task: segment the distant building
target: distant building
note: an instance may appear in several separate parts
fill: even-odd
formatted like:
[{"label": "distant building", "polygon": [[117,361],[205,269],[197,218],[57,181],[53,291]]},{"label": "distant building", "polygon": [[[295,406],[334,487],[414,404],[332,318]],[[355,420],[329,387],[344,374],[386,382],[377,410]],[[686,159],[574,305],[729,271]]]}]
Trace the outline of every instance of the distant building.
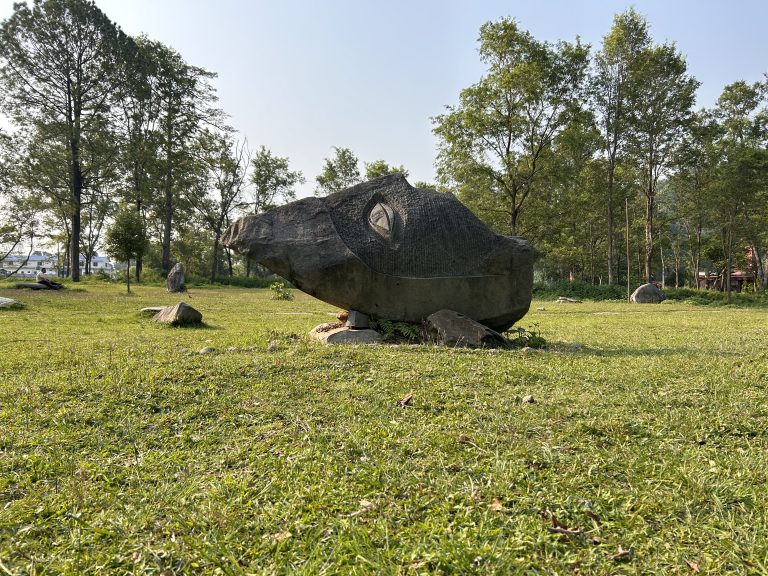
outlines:
[{"label": "distant building", "polygon": [[[33,251],[27,260],[27,255],[17,253],[11,254],[0,262],[0,275],[5,276],[9,275],[17,269],[26,260],[26,263],[12,276],[20,278],[34,278],[42,268],[46,268],[46,276],[57,276],[59,263],[56,255],[43,251]],[[115,270],[114,264],[105,256],[100,256],[95,252],[91,262],[91,273],[102,271],[111,275]],[[85,258],[80,256],[80,269],[85,270]]]}]

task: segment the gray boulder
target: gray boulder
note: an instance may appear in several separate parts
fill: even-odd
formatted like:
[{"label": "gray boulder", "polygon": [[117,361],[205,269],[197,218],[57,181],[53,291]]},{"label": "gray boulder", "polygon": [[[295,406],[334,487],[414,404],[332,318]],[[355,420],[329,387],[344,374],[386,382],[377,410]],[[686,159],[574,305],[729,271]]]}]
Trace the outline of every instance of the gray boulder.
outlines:
[{"label": "gray boulder", "polygon": [[300,289],[332,305],[395,321],[420,322],[432,313],[445,308],[455,310],[496,330],[505,331],[529,310],[532,293],[534,250],[523,238],[496,235],[452,195],[411,187],[402,175],[397,174],[370,181],[323,198],[307,198],[237,221],[223,234],[222,243],[286,278]]},{"label": "gray boulder", "polygon": [[447,346],[476,347],[507,347],[507,342],[503,336],[490,328],[452,310],[441,310],[427,317],[426,322],[427,332],[436,339],[438,344]]},{"label": "gray boulder", "polygon": [[185,283],[184,269],[182,263],[176,263],[170,271],[167,277],[166,282],[167,291],[171,293],[177,293],[186,291]]},{"label": "gray boulder", "polygon": [[630,297],[630,302],[641,304],[654,303],[656,304],[661,302],[667,298],[662,291],[652,283],[646,283],[637,288]]},{"label": "gray boulder", "polygon": [[199,324],[202,322],[202,314],[191,306],[183,302],[181,302],[173,306],[169,306],[164,308],[153,317],[153,321],[176,326],[183,326]]},{"label": "gray boulder", "polygon": [[29,289],[34,291],[41,290],[54,290],[56,289],[44,284],[33,282],[23,282],[21,283],[16,283],[15,286],[16,289]]},{"label": "gray boulder", "polygon": [[0,297],[0,308],[12,308],[17,307],[19,306],[18,302],[12,299],[8,298]]},{"label": "gray boulder", "polygon": [[379,333],[371,329],[355,329],[345,326],[340,326],[336,323],[320,324],[309,333],[311,337],[327,344],[377,344],[382,342],[383,338]]}]

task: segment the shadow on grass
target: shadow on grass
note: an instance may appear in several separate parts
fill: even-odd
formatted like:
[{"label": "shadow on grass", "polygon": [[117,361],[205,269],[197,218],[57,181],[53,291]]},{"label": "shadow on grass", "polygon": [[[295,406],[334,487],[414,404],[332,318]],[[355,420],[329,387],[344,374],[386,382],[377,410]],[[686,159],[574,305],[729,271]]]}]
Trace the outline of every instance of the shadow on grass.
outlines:
[{"label": "shadow on grass", "polygon": [[[698,355],[703,353],[701,349],[696,349],[688,347],[666,348],[647,348],[613,349],[592,349],[584,347],[581,351],[582,352],[601,357],[643,357],[687,355]],[[707,356],[717,356],[728,357],[739,356],[740,354],[736,352],[726,351],[706,351]]]},{"label": "shadow on grass", "polygon": [[212,325],[205,322],[190,324],[183,325],[165,324],[161,324],[161,327],[168,329],[189,330],[211,330],[213,331],[224,330],[224,327],[216,325]]}]

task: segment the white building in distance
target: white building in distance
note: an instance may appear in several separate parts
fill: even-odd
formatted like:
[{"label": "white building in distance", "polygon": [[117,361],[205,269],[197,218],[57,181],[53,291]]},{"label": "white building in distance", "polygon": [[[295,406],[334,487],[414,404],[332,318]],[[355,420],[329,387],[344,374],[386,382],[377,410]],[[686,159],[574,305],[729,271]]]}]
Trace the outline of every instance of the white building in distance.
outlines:
[{"label": "white building in distance", "polygon": [[[43,251],[33,251],[26,262],[13,276],[19,278],[34,278],[42,268],[46,268],[46,276],[53,277],[57,275],[59,262],[56,255]],[[0,262],[0,276],[8,276],[18,268],[27,258],[26,254],[13,253]],[[91,273],[97,273],[102,271],[111,276],[115,271],[115,265],[106,257],[94,253],[91,263]],[[85,257],[80,255],[80,269],[85,270]]]}]

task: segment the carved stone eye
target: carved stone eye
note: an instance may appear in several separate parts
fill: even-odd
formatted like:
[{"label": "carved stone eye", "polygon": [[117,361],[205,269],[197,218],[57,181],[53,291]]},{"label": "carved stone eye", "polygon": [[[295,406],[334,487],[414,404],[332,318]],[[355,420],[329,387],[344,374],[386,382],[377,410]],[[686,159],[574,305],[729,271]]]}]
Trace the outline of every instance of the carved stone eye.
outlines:
[{"label": "carved stone eye", "polygon": [[392,233],[394,228],[394,212],[388,205],[381,203],[377,203],[370,212],[369,217],[369,221],[375,231],[388,238]]}]

